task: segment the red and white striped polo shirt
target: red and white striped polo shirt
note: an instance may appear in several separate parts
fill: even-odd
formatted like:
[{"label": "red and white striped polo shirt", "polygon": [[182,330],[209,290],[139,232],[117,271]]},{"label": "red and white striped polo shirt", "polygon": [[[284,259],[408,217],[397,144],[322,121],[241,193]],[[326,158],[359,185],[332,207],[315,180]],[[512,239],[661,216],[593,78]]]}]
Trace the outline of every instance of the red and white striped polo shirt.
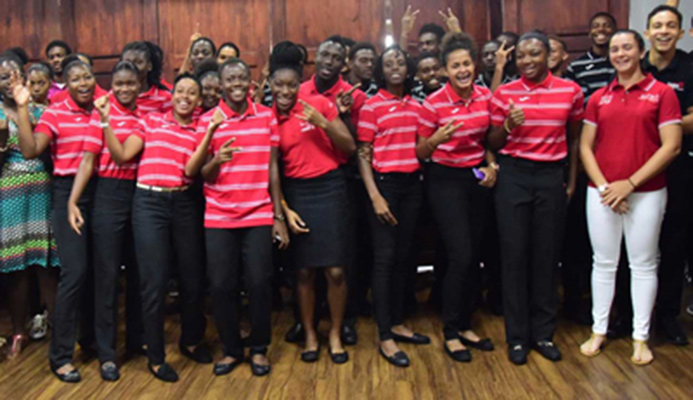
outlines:
[{"label": "red and white striped polo shirt", "polygon": [[145,92],[139,94],[136,101],[137,107],[143,115],[145,115],[154,112],[164,114],[172,110],[172,96],[171,92],[164,89],[159,88],[155,86],[151,86],[150,89]]},{"label": "red and white striped polo shirt", "polygon": [[142,153],[138,168],[137,182],[141,184],[168,188],[184,186],[192,184],[192,178],[185,176],[185,166],[195,150],[199,142],[196,132],[197,126],[197,119],[187,126],[180,125],[175,119],[171,110],[165,114],[151,113],[142,118],[142,131],[134,132],[144,140],[144,149]]},{"label": "red and white striped polo shirt", "polygon": [[269,191],[270,176],[269,172],[271,148],[279,146],[279,139],[276,120],[270,108],[248,101],[248,107],[245,113],[240,115],[231,109],[225,102],[221,100],[220,104],[203,115],[198,124],[198,137],[203,138],[216,108],[220,109],[225,118],[213,135],[210,145],[211,154],[216,154],[229,139],[236,138],[231,147],[241,147],[239,151],[235,152],[231,161],[221,165],[219,173],[214,182],[205,182],[204,189],[206,204],[204,224],[206,228],[230,229],[272,225],[274,216],[273,206]]},{"label": "red and white striped polo shirt", "polygon": [[89,122],[91,118],[91,112],[79,107],[69,95],[65,101],[50,105],[42,115],[34,131],[48,136],[51,140],[51,153],[54,166],[53,175],[60,176],[73,176],[77,173],[82,157],[85,142],[95,142],[96,140],[89,135]]},{"label": "red and white striped polo shirt", "polygon": [[451,120],[455,124],[464,123],[452,136],[448,142],[440,144],[432,153],[431,160],[436,163],[450,167],[465,168],[475,167],[483,161],[485,154],[484,141],[490,126],[490,103],[492,95],[488,89],[477,85],[472,85],[472,93],[469,99],[462,99],[448,82],[444,87],[429,95],[424,102],[421,114],[421,122],[419,130],[419,135],[426,138],[432,136],[438,128],[447,125]]},{"label": "red and white striped polo shirt", "polygon": [[416,156],[417,131],[419,127],[421,105],[408,95],[403,98],[399,98],[381,88],[376,95],[367,100],[359,115],[358,132],[358,141],[373,144],[373,159],[372,164],[375,171],[382,173],[398,172],[403,173],[410,173],[416,171],[421,167]]},{"label": "red and white striped polo shirt", "polygon": [[[98,176],[106,178],[136,180],[138,162],[139,157],[121,165],[117,165],[112,158],[104,139],[103,129],[100,126],[101,118],[97,110],[94,110],[91,117],[89,135],[96,140],[84,142],[84,151],[96,154],[98,158],[96,171]],[[137,109],[133,110],[128,110],[121,105],[112,94],[109,95],[110,109],[110,114],[109,118],[111,128],[114,134],[120,143],[124,143],[130,135],[135,134],[142,137],[139,111]]]},{"label": "red and white striped polo shirt", "polygon": [[571,81],[556,77],[549,72],[547,78],[539,83],[532,82],[524,77],[499,87],[494,94],[491,106],[492,122],[493,126],[502,126],[509,113],[509,101],[513,100],[515,107],[524,110],[525,120],[524,124],[512,130],[507,137],[507,143],[500,153],[511,156],[536,161],[544,161],[548,162],[564,160],[567,156],[567,140],[566,127],[567,123],[582,120],[584,116],[584,96],[579,86]]},{"label": "red and white striped polo shirt", "polygon": [[[298,100],[288,115],[280,115],[276,108],[276,102],[274,106],[274,112],[278,122],[278,128],[280,140],[280,148],[284,169],[284,176],[291,178],[307,179],[323,175],[339,167],[339,160],[336,149],[332,141],[322,129],[298,118],[297,115],[303,115],[304,106]],[[298,99],[304,101],[313,107],[330,121],[338,117],[338,112],[334,104],[322,96],[311,96],[299,94]]]},{"label": "red and white striped polo shirt", "polygon": [[[661,146],[660,129],[668,124],[681,124],[681,112],[678,99],[673,89],[667,85],[654,79],[649,73],[646,78],[627,90],[615,79],[607,86],[595,92],[589,100],[584,123],[597,127],[594,147],[595,157],[601,170],[608,182],[627,179],[645,164]],[[659,190],[666,186],[665,173],[660,173],[636,189],[637,192]]]}]

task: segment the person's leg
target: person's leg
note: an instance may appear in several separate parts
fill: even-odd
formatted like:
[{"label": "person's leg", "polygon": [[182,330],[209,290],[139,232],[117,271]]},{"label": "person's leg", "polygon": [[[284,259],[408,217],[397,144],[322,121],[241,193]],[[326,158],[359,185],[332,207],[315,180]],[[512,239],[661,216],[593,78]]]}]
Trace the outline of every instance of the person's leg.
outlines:
[{"label": "person's leg", "polygon": [[297,270],[297,297],[302,325],[305,332],[305,345],[306,351],[313,351],[317,350],[319,346],[316,329],[317,325],[314,318],[315,310],[315,287],[316,273],[315,269],[303,268]]},{"label": "person's leg", "polygon": [[28,333],[26,327],[28,312],[29,284],[30,271],[27,269],[16,271],[6,275],[8,283],[7,287],[9,303],[9,308],[13,329],[13,335],[22,335],[26,340]]},{"label": "person's leg", "polygon": [[332,325],[330,329],[329,336],[330,349],[332,353],[337,354],[344,352],[342,345],[341,338],[341,325],[343,321],[344,314],[347,298],[347,292],[346,275],[343,267],[327,267],[324,271],[328,286],[327,291],[328,304],[329,304]]},{"label": "person's leg", "polygon": [[247,228],[243,231],[242,259],[245,275],[245,286],[248,291],[249,301],[250,301],[249,310],[251,325],[251,334],[248,339],[251,356],[255,364],[268,365],[269,363],[266,357],[266,352],[271,340],[271,314],[272,298],[271,283],[273,267],[272,262],[272,244],[271,240],[272,230],[270,226]]},{"label": "person's leg", "polygon": [[140,279],[139,270],[135,253],[134,239],[132,229],[132,222],[127,226],[127,234],[124,247],[123,254],[125,269],[126,290],[125,295],[126,333],[126,349],[130,352],[138,354],[142,352],[143,346],[145,345],[140,286]]},{"label": "person's leg", "polygon": [[56,298],[58,269],[49,267],[43,267],[37,266],[33,268],[36,273],[40,294],[41,302],[48,312],[49,316],[53,315]]}]

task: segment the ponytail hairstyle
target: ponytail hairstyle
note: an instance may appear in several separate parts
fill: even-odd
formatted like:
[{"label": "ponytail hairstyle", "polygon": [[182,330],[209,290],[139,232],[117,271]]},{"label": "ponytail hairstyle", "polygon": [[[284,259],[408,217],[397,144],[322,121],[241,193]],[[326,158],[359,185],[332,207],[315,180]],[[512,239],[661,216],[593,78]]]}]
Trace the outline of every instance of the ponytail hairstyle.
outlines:
[{"label": "ponytail hairstyle", "polygon": [[27,71],[27,75],[35,71],[45,74],[50,81],[51,81],[55,78],[54,77],[52,69],[48,63],[41,61],[31,64]]},{"label": "ponytail hairstyle", "polygon": [[152,86],[165,90],[169,90],[161,83],[162,65],[162,61],[163,51],[156,45],[150,42],[142,41],[135,41],[127,44],[123,49],[121,53],[121,59],[123,54],[129,51],[141,52],[152,66],[151,70],[147,72],[147,83]]},{"label": "ponytail hairstyle", "polygon": [[[218,49],[215,53],[215,57],[218,58],[220,53],[224,48],[229,47],[233,49],[236,53],[236,57],[240,57],[241,53],[240,50],[236,44],[232,42],[224,42]],[[214,48],[213,42],[212,44],[213,48]]]},{"label": "ponytail hairstyle", "polygon": [[478,57],[478,48],[476,43],[470,35],[460,32],[450,32],[444,35],[441,44],[441,62],[443,67],[447,66],[448,57],[453,52],[459,50],[466,50],[475,64]]},{"label": "ponytail hairstyle", "polygon": [[542,43],[545,48],[548,56],[550,52],[550,44],[548,36],[543,32],[538,30],[534,30],[529,32],[522,35],[518,40],[516,49],[519,48],[519,44],[523,42],[528,40],[535,39]]},{"label": "ponytail hairstyle", "polygon": [[70,70],[77,67],[83,67],[87,69],[93,75],[92,67],[80,59],[77,54],[74,53],[69,55],[62,60],[61,65],[63,76],[67,76]]},{"label": "ponytail hairstyle", "polygon": [[303,72],[304,54],[300,47],[294,43],[289,41],[283,41],[273,47],[270,57],[270,77],[277,71],[283,69],[289,69],[295,71],[298,75],[300,80]]},{"label": "ponytail hairstyle", "polygon": [[391,52],[398,52],[402,54],[405,60],[407,71],[405,81],[403,82],[404,86],[404,94],[410,94],[413,87],[415,86],[416,66],[415,62],[409,57],[408,53],[401,49],[401,47],[395,44],[388,47],[383,51],[377,59],[374,71],[374,80],[378,87],[382,89],[386,89],[386,83],[383,70],[384,64],[384,59],[385,55]]},{"label": "ponytail hairstyle", "polygon": [[[202,42],[206,42],[211,45],[212,55],[214,57],[216,57],[217,51],[217,49],[214,43],[211,38],[205,37],[201,37],[193,41],[193,42],[190,47],[190,52],[192,52],[192,50],[197,43]],[[237,56],[241,56],[240,55],[237,48],[236,47],[237,52]]]},{"label": "ponytail hairstyle", "polygon": [[112,71],[113,75],[118,72],[122,70],[125,70],[130,71],[136,74],[137,75],[139,75],[139,70],[136,66],[136,65],[131,62],[123,60],[120,60],[114,67]]}]

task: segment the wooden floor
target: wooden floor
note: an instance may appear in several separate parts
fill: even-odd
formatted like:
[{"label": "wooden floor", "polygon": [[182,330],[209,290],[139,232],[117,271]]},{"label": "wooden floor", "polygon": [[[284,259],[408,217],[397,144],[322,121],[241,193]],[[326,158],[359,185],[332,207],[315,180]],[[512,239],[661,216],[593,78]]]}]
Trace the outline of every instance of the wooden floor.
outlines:
[{"label": "wooden floor", "polygon": [[[502,319],[483,312],[478,313],[475,321],[479,333],[491,337],[498,349],[489,353],[473,351],[473,361],[468,364],[454,363],[442,350],[442,326],[435,312],[423,310],[409,323],[418,331],[432,336],[432,344],[427,346],[401,345],[413,361],[409,369],[398,369],[385,362],[376,352],[376,325],[371,319],[361,319],[358,324],[359,345],[349,348],[351,361],[344,365],[334,365],[329,358],[324,341],[320,361],[313,364],[302,363],[299,358],[300,347],[283,341],[283,335],[292,323],[290,307],[273,314],[273,339],[269,354],[273,370],[268,377],[257,378],[252,375],[248,364],[242,365],[229,375],[222,377],[213,377],[211,365],[197,365],[179,354],[176,345],[179,333],[178,317],[168,317],[166,325],[168,361],[180,373],[180,382],[168,385],[157,380],[146,370],[146,358],[119,359],[122,377],[117,383],[105,383],[100,379],[97,360],[82,361],[79,349],[75,354],[84,381],[75,385],[61,383],[50,373],[47,360],[48,340],[32,343],[17,361],[1,361],[0,366],[0,399],[72,399],[95,398],[124,399],[196,399],[200,398],[269,399],[453,399],[554,398],[597,399],[625,398],[644,399],[693,399],[693,346],[680,348],[654,341],[655,363],[646,367],[636,367],[630,363],[631,343],[624,339],[609,343],[602,355],[590,360],[578,354],[578,344],[589,336],[589,329],[562,320],[555,340],[565,356],[561,362],[552,363],[531,352],[527,366],[515,367],[507,360]],[[207,336],[218,357],[220,352],[215,330],[210,318]],[[0,321],[0,333],[9,334],[9,322],[6,313]],[[693,332],[693,318],[685,315],[683,319],[689,332]],[[321,327],[324,333],[327,325],[324,321]]]}]

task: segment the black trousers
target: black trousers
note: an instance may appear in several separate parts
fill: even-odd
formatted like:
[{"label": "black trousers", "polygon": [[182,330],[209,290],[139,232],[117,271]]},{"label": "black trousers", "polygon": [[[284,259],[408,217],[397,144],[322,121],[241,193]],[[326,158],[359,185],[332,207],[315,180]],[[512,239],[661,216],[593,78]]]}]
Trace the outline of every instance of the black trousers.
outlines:
[{"label": "black trousers", "polygon": [[214,303],[214,314],[219,335],[224,347],[224,354],[238,359],[243,357],[243,344],[239,332],[239,303],[238,288],[240,269],[242,268],[250,303],[249,310],[251,325],[251,334],[247,341],[251,349],[251,354],[259,353],[264,354],[271,340],[271,327],[270,323],[272,299],[271,282],[273,268],[272,261],[272,226],[261,226],[257,227],[234,229],[206,229],[205,235],[208,265],[207,271]]},{"label": "black trousers", "polygon": [[693,159],[684,151],[668,168],[666,172],[668,196],[667,205],[660,238],[660,246],[661,258],[658,272],[659,284],[656,304],[657,318],[668,317],[677,317],[680,312],[682,300],[686,259],[686,250],[689,245],[688,239],[691,231],[693,196]]},{"label": "black trousers", "polygon": [[589,180],[585,172],[579,172],[575,192],[567,208],[561,271],[564,294],[564,306],[574,310],[580,303],[583,295],[590,293],[591,287],[590,283],[592,266],[592,250],[587,229],[586,204],[587,187]]},{"label": "black trousers", "polygon": [[92,215],[92,237],[94,249],[95,309],[95,322],[96,344],[100,362],[115,361],[116,356],[117,318],[117,301],[120,267],[125,263],[127,280],[126,291],[127,348],[141,347],[143,343],[141,298],[139,291],[139,278],[136,264],[134,260],[134,243],[131,224],[132,206],[135,184],[134,180],[103,178],[98,178],[96,185]]},{"label": "black trousers", "polygon": [[367,294],[371,283],[369,278],[372,276],[374,251],[372,241],[368,214],[363,211],[369,208],[370,200],[362,180],[349,164],[342,168],[347,178],[347,188],[350,198],[349,205],[350,209],[349,218],[350,227],[348,231],[351,239],[349,250],[349,262],[346,268],[348,295],[344,318],[344,323],[353,327],[358,318],[361,307],[367,306]]},{"label": "black trousers", "polygon": [[412,247],[418,216],[422,201],[421,173],[406,174],[398,173],[390,173],[380,174],[376,173],[375,178],[378,189],[389,205],[390,210],[399,223],[395,227],[379,220],[372,207],[369,207],[374,254],[373,273],[373,295],[375,306],[375,315],[381,341],[392,339],[392,327],[403,323],[405,292],[406,282],[412,254]]},{"label": "black trousers", "polygon": [[205,272],[204,257],[204,234],[201,214],[198,208],[199,202],[193,190],[174,192],[156,192],[138,188],[135,192],[132,217],[136,253],[140,274],[140,282],[145,339],[149,361],[156,366],[165,361],[164,338],[164,306],[169,270],[173,252],[181,284],[182,312],[182,332],[180,340],[180,346],[195,346],[203,340],[206,324],[202,306],[203,286]]},{"label": "black trousers", "polygon": [[429,203],[447,254],[447,267],[442,282],[442,318],[444,325],[444,335],[446,340],[457,339],[459,331],[471,329],[471,319],[479,283],[479,269],[480,247],[484,231],[484,217],[487,204],[491,199],[489,190],[479,185],[479,181],[474,175],[471,168],[455,168],[432,163],[428,167],[426,173]]},{"label": "black trousers", "polygon": [[87,288],[92,267],[90,235],[91,227],[91,213],[94,190],[94,181],[89,183],[78,203],[84,219],[84,224],[79,235],[71,229],[67,217],[67,204],[74,179],[73,177],[57,177],[53,178],[52,215],[52,223],[60,257],[61,267],[56,296],[56,303],[53,318],[53,329],[50,346],[49,357],[51,364],[58,368],[72,361],[76,334],[75,330],[80,316],[84,317],[80,331],[85,341],[89,341],[93,327],[92,320],[93,313],[88,305],[93,303],[93,297],[89,297],[91,291]]},{"label": "black trousers", "polygon": [[564,183],[564,162],[547,163],[502,156],[499,159],[500,170],[495,195],[498,227],[500,235],[503,289],[503,301],[507,344],[512,345],[527,345],[532,341],[552,340],[556,325],[557,302],[556,277],[561,246],[566,205],[566,195]]}]

